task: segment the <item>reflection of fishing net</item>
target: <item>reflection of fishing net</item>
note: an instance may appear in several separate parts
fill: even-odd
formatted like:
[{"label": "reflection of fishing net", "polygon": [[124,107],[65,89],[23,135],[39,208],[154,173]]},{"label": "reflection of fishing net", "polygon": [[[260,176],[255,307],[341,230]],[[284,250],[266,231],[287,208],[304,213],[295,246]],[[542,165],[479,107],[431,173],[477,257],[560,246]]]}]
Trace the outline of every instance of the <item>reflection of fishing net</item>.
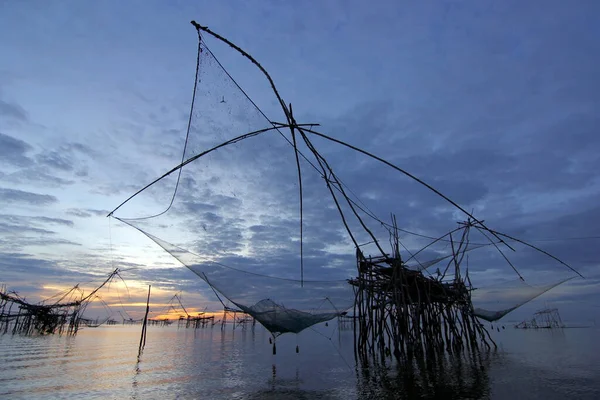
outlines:
[{"label": "reflection of fishing net", "polygon": [[[362,186],[362,196],[370,196],[378,206],[377,213],[397,212],[399,196],[408,197],[409,193],[388,189],[416,182],[459,209],[478,227],[488,229],[469,213],[436,190],[405,171],[373,155],[315,131],[313,125],[296,123],[291,107],[284,104],[271,81],[282,114],[280,123],[268,119],[225,70],[206,46],[204,40],[199,41],[198,70],[187,136],[181,161],[171,156],[180,152],[178,145],[162,144],[152,174],[167,172],[122,203],[111,215],[141,231],[200,277],[217,293],[229,300],[239,309],[253,316],[273,333],[298,332],[312,325],[340,315],[354,304],[354,292],[346,280],[356,275],[355,251],[386,257],[385,241],[399,232],[376,216],[344,182],[352,181]],[[474,243],[458,252],[429,246],[407,261],[407,266],[424,274],[437,263],[457,263],[456,256],[484,246]],[[402,246],[410,256],[424,245],[410,238]],[[220,38],[256,64],[250,56],[224,39]],[[412,210],[398,211],[408,218]],[[367,170],[379,179],[363,175]]]}]

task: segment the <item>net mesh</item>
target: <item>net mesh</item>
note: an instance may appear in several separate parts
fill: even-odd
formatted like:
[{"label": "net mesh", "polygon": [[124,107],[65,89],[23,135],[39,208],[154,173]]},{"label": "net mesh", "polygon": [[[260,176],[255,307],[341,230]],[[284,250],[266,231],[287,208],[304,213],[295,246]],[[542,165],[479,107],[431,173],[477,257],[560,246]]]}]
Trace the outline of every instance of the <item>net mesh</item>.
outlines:
[{"label": "net mesh", "polygon": [[[354,252],[340,225],[319,224],[337,219],[326,185],[322,184],[322,177],[307,158],[299,157],[298,161],[303,172],[302,258],[300,252],[299,187],[295,154],[290,139],[272,125],[222,68],[208,48],[201,42],[197,81],[189,129],[182,161],[194,160],[160,179],[125,203],[113,216],[142,232],[202,279],[226,301],[255,318],[274,334],[297,332],[317,323],[329,320],[343,313],[354,304],[353,289],[347,282],[355,269]],[[253,131],[257,132],[221,147],[224,142]]]},{"label": "net mesh", "polygon": [[[344,313],[354,305],[354,292],[347,280],[356,275],[355,252],[358,246],[364,254],[386,255],[385,242],[391,235],[392,225],[384,223],[345,182],[361,182],[363,196],[385,184],[390,187],[413,184],[425,184],[396,167],[363,151],[328,139],[306,125],[295,130],[269,120],[216,59],[203,40],[199,41],[198,66],[188,130],[182,155],[180,137],[166,140],[162,147],[163,158],[157,157],[148,167],[148,175],[160,176],[122,203],[111,215],[143,233],[206,282],[212,290],[255,318],[274,334],[296,332]],[[407,267],[428,275],[436,264],[438,279],[451,279],[452,275],[440,272],[456,261],[447,239],[431,242],[430,238],[413,232],[402,243]],[[479,289],[474,291],[473,300],[479,316],[489,320],[500,318],[513,309],[562,282],[553,286],[514,290],[506,288]],[[395,211],[402,195],[411,203],[410,192],[385,190],[376,197],[380,209],[390,207],[384,212]],[[467,244],[463,253],[490,248],[490,242]],[[377,175],[386,169],[385,182],[364,176],[364,170]],[[294,121],[286,106],[281,120]],[[439,192],[429,186],[431,196],[440,196]],[[399,211],[409,217],[411,210]]]},{"label": "net mesh", "polygon": [[547,292],[559,285],[573,279],[573,276],[549,283],[538,285],[532,285],[520,280],[516,280],[504,282],[474,290],[472,296],[475,314],[480,318],[490,322],[496,321],[525,304]]},{"label": "net mesh", "polygon": [[[190,252],[145,232],[147,236],[180,261],[214,289],[228,299],[240,310],[254,317],[273,334],[280,334],[289,332],[297,333],[317,323],[327,321],[339,315],[353,305],[354,298],[352,289],[346,280],[334,281],[303,281],[263,275],[249,271],[259,268],[248,268],[251,270],[240,270]],[[229,259],[229,263],[236,264],[234,260]]]}]

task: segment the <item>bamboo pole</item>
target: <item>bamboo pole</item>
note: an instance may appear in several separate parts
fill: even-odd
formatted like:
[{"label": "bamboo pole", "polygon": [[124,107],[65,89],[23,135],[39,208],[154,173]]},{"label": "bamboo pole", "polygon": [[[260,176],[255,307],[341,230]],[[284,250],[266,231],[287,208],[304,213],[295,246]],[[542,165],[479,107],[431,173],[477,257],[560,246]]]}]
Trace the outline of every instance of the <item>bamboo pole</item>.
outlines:
[{"label": "bamboo pole", "polygon": [[140,356],[142,351],[145,346],[146,340],[146,332],[147,324],[149,309],[149,304],[151,288],[151,285],[149,285],[147,300],[147,305],[145,314],[142,327],[142,331],[140,340],[139,349],[139,354]]}]

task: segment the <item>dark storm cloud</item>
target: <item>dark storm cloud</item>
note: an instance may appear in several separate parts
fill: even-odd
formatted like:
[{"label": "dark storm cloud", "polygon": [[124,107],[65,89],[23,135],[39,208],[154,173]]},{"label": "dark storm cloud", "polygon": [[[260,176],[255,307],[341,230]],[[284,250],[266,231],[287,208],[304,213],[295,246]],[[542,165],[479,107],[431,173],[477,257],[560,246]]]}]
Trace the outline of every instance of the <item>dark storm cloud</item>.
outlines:
[{"label": "dark storm cloud", "polygon": [[26,111],[22,107],[17,104],[8,102],[0,99],[0,116],[14,119],[20,121],[24,122],[28,121],[28,115]]},{"label": "dark storm cloud", "polygon": [[30,145],[23,141],[2,133],[0,131],[0,161],[2,161],[16,166],[23,167],[31,164],[32,160],[25,154],[33,148]]},{"label": "dark storm cloud", "polygon": [[59,202],[55,196],[35,193],[31,192],[14,189],[4,188],[0,188],[0,199],[6,202],[19,204],[19,203],[23,204],[24,203],[32,205],[47,205]]}]

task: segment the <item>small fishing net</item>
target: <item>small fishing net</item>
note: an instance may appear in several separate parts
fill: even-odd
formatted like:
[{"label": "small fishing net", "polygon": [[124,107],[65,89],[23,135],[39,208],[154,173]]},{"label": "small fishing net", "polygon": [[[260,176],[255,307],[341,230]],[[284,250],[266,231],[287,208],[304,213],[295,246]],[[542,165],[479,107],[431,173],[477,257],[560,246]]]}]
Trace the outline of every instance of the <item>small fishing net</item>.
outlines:
[{"label": "small fishing net", "polygon": [[[265,70],[245,52],[226,40],[204,28],[196,25],[199,33],[198,64],[188,129],[184,144],[179,136],[165,139],[152,164],[148,166],[148,176],[159,176],[119,205],[110,215],[140,231],[205,281],[222,303],[229,301],[239,310],[251,315],[275,335],[288,332],[297,333],[313,325],[343,314],[354,305],[355,291],[347,281],[357,275],[356,254],[374,254],[385,259],[393,246],[381,244],[404,231],[378,217],[345,182],[361,182],[363,196],[382,187],[394,188],[413,182],[462,212],[478,227],[487,229],[469,213],[432,187],[383,159],[316,131],[315,124],[296,122],[290,105],[284,104]],[[267,118],[217,60],[200,34],[204,31],[228,44],[252,62],[267,76],[276,97],[280,122]],[[411,237],[402,241],[401,252],[406,252],[404,267],[423,275],[428,274],[439,280],[463,278],[451,274],[458,269],[447,267],[474,250],[488,248],[490,243],[467,243],[459,250],[448,248],[448,239],[434,241],[434,245],[421,243],[427,237],[413,232]],[[477,315],[488,319],[503,315],[525,300],[537,296],[532,291],[516,296],[500,291],[487,291],[486,308]],[[410,203],[409,191],[386,190],[376,196],[379,209],[390,206],[385,212],[397,211],[409,218],[412,210],[398,210],[400,197]],[[503,294],[517,301],[510,307],[500,301]],[[437,275],[429,270],[437,264],[445,266]],[[498,233],[488,231],[493,240],[500,241]],[[367,170],[381,178],[362,176]]]}]

